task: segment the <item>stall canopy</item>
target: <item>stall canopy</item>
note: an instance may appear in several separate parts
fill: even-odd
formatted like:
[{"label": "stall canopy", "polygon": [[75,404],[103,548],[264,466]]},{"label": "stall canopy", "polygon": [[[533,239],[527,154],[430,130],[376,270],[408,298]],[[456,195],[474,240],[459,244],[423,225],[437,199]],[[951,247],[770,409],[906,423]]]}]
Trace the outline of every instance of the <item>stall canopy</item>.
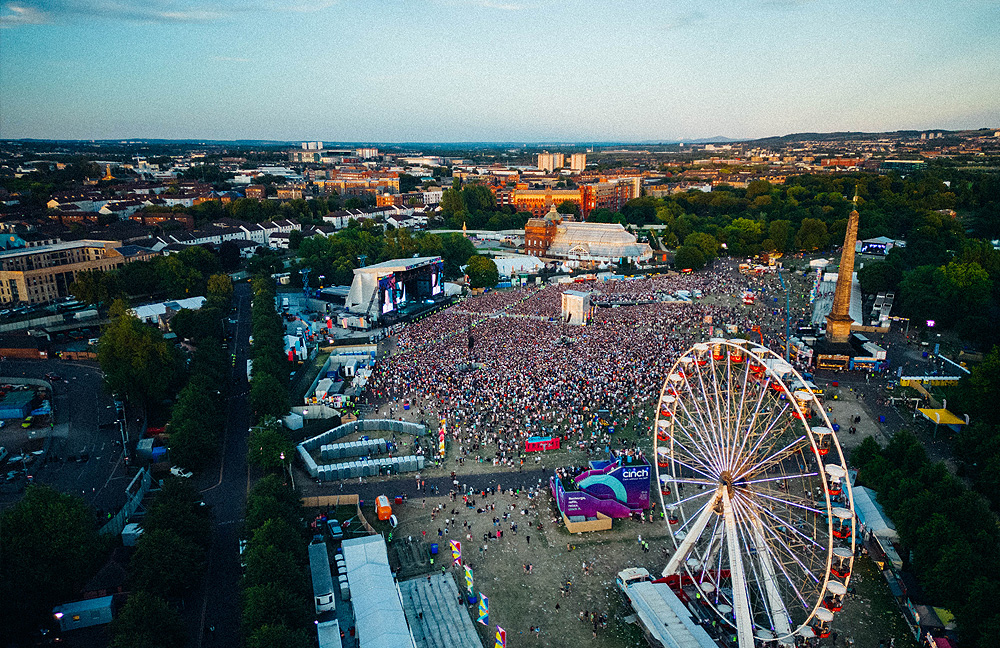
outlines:
[{"label": "stall canopy", "polygon": [[925,408],[919,408],[918,411],[925,417],[933,423],[951,426],[956,426],[965,425],[966,421],[947,410],[942,408],[937,409]]},{"label": "stall canopy", "polygon": [[899,540],[899,536],[892,522],[885,514],[877,500],[875,491],[862,486],[856,486],[852,491],[855,511],[859,520],[869,532],[890,542]]}]

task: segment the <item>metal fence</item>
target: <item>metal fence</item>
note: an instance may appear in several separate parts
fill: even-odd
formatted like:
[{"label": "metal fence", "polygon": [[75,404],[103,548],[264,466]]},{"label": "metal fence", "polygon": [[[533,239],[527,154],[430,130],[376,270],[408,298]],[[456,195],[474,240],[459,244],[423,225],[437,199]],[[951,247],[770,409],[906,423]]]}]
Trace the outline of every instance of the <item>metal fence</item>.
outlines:
[{"label": "metal fence", "polygon": [[152,477],[146,469],[141,469],[125,489],[128,499],[120,511],[100,529],[100,533],[105,534],[117,535],[122,532],[130,517],[139,509],[146,494],[152,486]]}]

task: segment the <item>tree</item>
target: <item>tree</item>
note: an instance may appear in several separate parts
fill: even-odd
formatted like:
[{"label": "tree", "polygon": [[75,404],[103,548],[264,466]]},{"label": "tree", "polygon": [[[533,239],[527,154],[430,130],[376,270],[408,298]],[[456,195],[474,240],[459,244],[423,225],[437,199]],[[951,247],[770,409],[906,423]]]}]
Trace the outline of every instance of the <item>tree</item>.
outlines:
[{"label": "tree", "polygon": [[211,517],[208,507],[203,505],[200,494],[189,480],[176,477],[169,477],[163,480],[163,486],[150,505],[142,522],[144,533],[162,529],[169,530],[188,540],[207,548],[211,540]]},{"label": "tree", "polygon": [[270,546],[293,556],[297,564],[304,565],[307,561],[307,552],[302,533],[294,528],[289,522],[282,518],[278,517],[267,520],[259,527],[254,530],[248,542],[248,547]]},{"label": "tree", "polygon": [[111,626],[111,635],[110,648],[134,648],[138,646],[153,648],[183,648],[187,643],[187,636],[184,624],[178,612],[158,596],[144,591],[138,591],[132,593]]},{"label": "tree", "polygon": [[704,254],[700,248],[694,245],[689,245],[685,244],[678,249],[675,254],[674,267],[680,269],[686,269],[699,270],[704,266],[705,260]]},{"label": "tree", "polygon": [[279,476],[271,474],[259,479],[248,494],[245,521],[246,529],[251,533],[264,526],[267,521],[279,518],[294,528],[301,525],[302,513],[301,502],[294,490],[284,484]]},{"label": "tree", "polygon": [[227,306],[230,302],[234,289],[232,280],[230,276],[226,274],[214,274],[208,277],[207,286],[207,299],[217,306]]},{"label": "tree", "polygon": [[142,533],[128,567],[128,581],[131,588],[173,598],[181,596],[199,583],[203,568],[204,549],[200,546],[171,529],[157,529]]},{"label": "tree", "polygon": [[858,279],[862,292],[866,294],[876,294],[880,292],[891,292],[897,289],[902,278],[902,273],[897,266],[885,261],[867,262],[858,272]]},{"label": "tree", "polygon": [[469,259],[466,271],[472,288],[493,288],[499,281],[499,272],[495,262],[491,258],[483,256],[477,255]]},{"label": "tree", "polygon": [[289,249],[294,251],[298,250],[301,243],[306,237],[300,230],[291,230],[289,233]]},{"label": "tree", "polygon": [[695,232],[686,236],[683,240],[683,245],[697,247],[701,252],[703,257],[702,264],[716,257],[720,246],[718,240],[710,234],[702,232]]},{"label": "tree", "polygon": [[189,340],[199,343],[202,339],[212,337],[219,339],[223,332],[222,314],[219,308],[205,308],[194,310],[185,308],[178,311],[169,322],[170,330],[182,339]]},{"label": "tree", "polygon": [[440,205],[443,212],[447,214],[454,214],[464,211],[464,205],[461,192],[453,188],[443,190]]},{"label": "tree", "polygon": [[811,218],[803,219],[798,232],[795,238],[795,245],[797,249],[808,251],[813,251],[826,246],[829,242],[829,236],[826,223],[822,220]]},{"label": "tree", "polygon": [[453,278],[461,276],[461,267],[466,265],[471,257],[476,254],[476,249],[472,242],[457,232],[439,236],[443,250],[442,255],[446,277]]},{"label": "tree", "polygon": [[266,417],[251,430],[248,445],[248,460],[265,471],[278,472],[284,470],[286,461],[290,463],[294,447],[290,438],[279,421],[272,417]]},{"label": "tree", "polygon": [[217,454],[219,437],[218,432],[221,422],[217,414],[219,407],[218,398],[212,398],[221,394],[214,394],[219,385],[210,383],[207,376],[196,374],[180,392],[171,414],[170,426],[171,438],[170,447],[171,457],[174,462],[189,469],[196,470],[203,468]]},{"label": "tree", "polygon": [[271,625],[265,624],[254,631],[247,639],[247,648],[311,648],[313,643],[304,630],[298,629],[292,629],[282,625]]},{"label": "tree", "polygon": [[128,310],[124,301],[116,300],[112,305],[109,313],[111,320],[100,339],[98,346],[98,358],[108,386],[113,393],[121,394],[132,401],[148,404],[160,401],[165,396],[172,374],[174,365],[170,350],[159,330],[143,324]]},{"label": "tree", "polygon": [[773,242],[774,251],[783,252],[787,250],[789,240],[791,233],[791,222],[787,220],[775,220],[768,224],[768,239]]},{"label": "tree", "polygon": [[307,583],[303,567],[296,562],[293,554],[281,550],[274,546],[254,544],[246,549],[243,555],[246,566],[243,581],[244,587],[251,587],[273,583],[285,590],[307,595]]},{"label": "tree", "polygon": [[463,205],[466,212],[470,213],[486,211],[494,211],[496,208],[496,199],[494,193],[488,186],[480,184],[471,184],[462,188],[461,195]]},{"label": "tree", "polygon": [[249,400],[252,412],[258,419],[270,416],[277,418],[285,415],[289,411],[288,390],[274,375],[263,370],[259,371],[255,363],[251,381]]},{"label": "tree", "polygon": [[4,634],[11,637],[48,618],[52,605],[72,599],[103,560],[105,546],[97,532],[94,516],[82,499],[57,492],[48,486],[35,484],[28,486],[22,499],[2,515],[0,522],[0,545],[3,551],[3,559],[0,563],[0,614],[5,620]]},{"label": "tree", "polygon": [[272,582],[246,588],[243,593],[244,602],[243,611],[243,624],[247,634],[252,634],[257,630],[265,626],[303,627],[310,621],[313,611],[310,599],[299,592],[292,592]]},{"label": "tree", "polygon": [[580,207],[578,203],[570,200],[565,200],[558,205],[556,211],[561,214],[566,214],[576,216],[580,215]]},{"label": "tree", "polygon": [[218,251],[220,264],[223,269],[230,271],[236,270],[239,266],[241,257],[240,249],[235,241],[227,240],[219,244]]}]

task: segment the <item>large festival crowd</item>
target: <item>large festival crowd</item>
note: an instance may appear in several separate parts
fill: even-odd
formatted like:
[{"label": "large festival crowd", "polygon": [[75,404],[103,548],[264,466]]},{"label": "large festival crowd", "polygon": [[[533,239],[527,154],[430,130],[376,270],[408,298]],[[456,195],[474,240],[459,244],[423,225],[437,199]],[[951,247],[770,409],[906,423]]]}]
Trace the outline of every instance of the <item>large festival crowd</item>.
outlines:
[{"label": "large festival crowd", "polygon": [[[525,438],[558,434],[582,449],[597,453],[621,446],[611,434],[627,429],[642,435],[648,433],[658,392],[673,363],[694,343],[708,339],[712,330],[735,326],[739,334],[779,350],[784,327],[784,306],[772,297],[783,294],[774,275],[755,277],[739,274],[735,263],[721,260],[703,272],[689,275],[673,274],[614,281],[591,281],[491,292],[468,299],[405,327],[396,338],[397,350],[377,363],[362,398],[374,404],[406,402],[417,417],[432,425],[442,418],[459,449],[458,461],[477,461],[512,466],[522,459]],[[590,291],[595,306],[587,326],[568,326],[561,321],[561,296],[566,289]],[[667,301],[680,290],[700,291],[703,297],[689,302]],[[743,304],[741,295],[751,289],[758,297],[754,305]],[[600,307],[609,302],[633,301],[634,305]]]}]

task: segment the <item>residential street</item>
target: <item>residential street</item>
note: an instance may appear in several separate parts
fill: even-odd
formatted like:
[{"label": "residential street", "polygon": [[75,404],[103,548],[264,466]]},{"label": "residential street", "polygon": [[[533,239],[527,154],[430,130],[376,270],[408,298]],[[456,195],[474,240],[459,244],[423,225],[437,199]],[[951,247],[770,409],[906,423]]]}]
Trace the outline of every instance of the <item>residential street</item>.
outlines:
[{"label": "residential street", "polygon": [[[207,470],[198,477],[205,502],[212,507],[215,523],[213,539],[208,555],[206,573],[203,583],[188,600],[185,615],[191,634],[191,645],[198,647],[203,645],[236,648],[241,645],[239,580],[240,570],[238,542],[249,483],[249,476],[246,458],[250,416],[247,399],[246,361],[249,353],[250,317],[250,290],[246,282],[235,285],[233,302],[237,309],[237,322],[230,346],[236,356],[230,387],[221,457],[216,468]],[[214,626],[214,632],[205,631]]]}]

